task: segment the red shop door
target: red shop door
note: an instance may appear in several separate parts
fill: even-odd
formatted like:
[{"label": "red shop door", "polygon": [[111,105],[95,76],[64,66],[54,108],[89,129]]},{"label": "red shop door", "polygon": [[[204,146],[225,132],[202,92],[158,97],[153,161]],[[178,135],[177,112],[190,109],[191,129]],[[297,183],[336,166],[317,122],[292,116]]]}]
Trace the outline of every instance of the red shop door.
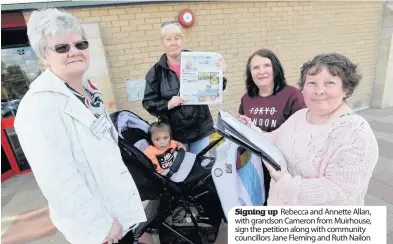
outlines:
[{"label": "red shop door", "polygon": [[26,93],[31,82],[41,73],[37,57],[29,45],[28,47],[27,32],[22,12],[2,15],[1,21],[2,27],[1,31],[2,35],[1,58],[2,63],[1,74],[1,135],[2,157],[2,171],[1,182],[16,174],[22,174],[31,172],[30,166],[27,161],[20,144],[14,129],[14,121],[20,101]]},{"label": "red shop door", "polygon": [[5,118],[7,119],[2,119],[1,124],[1,137],[2,151],[6,156],[5,160],[2,154],[2,163],[4,159],[6,163],[8,161],[11,169],[3,173],[2,174],[1,181],[7,180],[7,179],[16,174],[22,174],[31,172],[30,166],[28,163],[21,147],[13,126],[14,118]]}]

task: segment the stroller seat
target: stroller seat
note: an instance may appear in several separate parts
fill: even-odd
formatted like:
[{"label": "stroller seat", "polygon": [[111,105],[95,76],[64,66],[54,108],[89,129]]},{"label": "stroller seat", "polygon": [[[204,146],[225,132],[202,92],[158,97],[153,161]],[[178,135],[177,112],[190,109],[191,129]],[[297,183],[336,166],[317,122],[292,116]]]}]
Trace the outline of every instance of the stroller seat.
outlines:
[{"label": "stroller seat", "polygon": [[[120,140],[123,144],[129,145],[129,147],[134,147],[142,153],[149,145],[148,130],[149,124],[138,116],[128,111],[121,111],[111,115],[112,120],[116,120],[115,123],[119,134]],[[175,175],[171,176],[170,179],[178,184],[182,189],[187,190],[198,182],[202,178],[208,176],[214,163],[214,158],[205,157],[200,154],[196,155],[191,153],[186,152],[182,161],[180,160],[180,167],[177,167]],[[141,155],[138,158],[139,163],[141,163],[150,171],[154,170],[155,165],[146,156],[146,158]],[[134,151],[134,154],[141,154],[130,148],[128,149]],[[201,166],[202,163],[205,166]],[[132,167],[134,165],[128,165]]]},{"label": "stroller seat", "polygon": [[[190,185],[196,184],[202,177],[207,175],[205,174],[210,171],[214,163],[214,158],[211,158],[202,156],[198,156],[194,162],[194,166],[188,176],[185,180],[181,182],[176,182],[180,185],[178,186],[184,188],[190,187]],[[131,144],[136,144],[138,149],[143,152],[147,148],[148,144],[148,138],[147,134],[138,129],[132,128],[128,128],[130,129],[125,129],[122,133],[122,137]],[[146,141],[141,143],[141,140]],[[202,164],[205,167],[201,167]]]},{"label": "stroller seat", "polygon": [[129,111],[124,110],[110,114],[112,121],[119,134],[118,143],[123,160],[132,176],[137,187],[142,201],[149,201],[148,205],[145,209],[147,221],[138,225],[134,232],[136,237],[141,236],[146,231],[159,233],[161,243],[174,243],[178,244],[187,243],[213,243],[217,235],[220,224],[224,216],[220,202],[210,173],[214,163],[214,158],[202,156],[221,140],[214,142],[197,155],[192,168],[185,180],[181,182],[173,182],[170,177],[162,175],[156,171],[154,165],[150,160],[143,152],[149,145],[148,131],[149,123],[137,115]]}]

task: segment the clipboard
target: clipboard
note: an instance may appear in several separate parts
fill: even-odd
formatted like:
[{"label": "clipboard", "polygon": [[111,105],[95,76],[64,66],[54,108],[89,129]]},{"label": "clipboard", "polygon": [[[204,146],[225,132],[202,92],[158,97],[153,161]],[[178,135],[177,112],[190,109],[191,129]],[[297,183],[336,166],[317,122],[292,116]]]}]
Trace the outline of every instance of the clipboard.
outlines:
[{"label": "clipboard", "polygon": [[243,124],[236,118],[230,114],[221,110],[220,110],[217,121],[214,126],[217,132],[227,139],[245,148],[268,163],[276,170],[280,171],[281,169],[279,162],[285,159],[280,150],[265,137],[261,134],[256,136],[256,132],[251,128]]}]

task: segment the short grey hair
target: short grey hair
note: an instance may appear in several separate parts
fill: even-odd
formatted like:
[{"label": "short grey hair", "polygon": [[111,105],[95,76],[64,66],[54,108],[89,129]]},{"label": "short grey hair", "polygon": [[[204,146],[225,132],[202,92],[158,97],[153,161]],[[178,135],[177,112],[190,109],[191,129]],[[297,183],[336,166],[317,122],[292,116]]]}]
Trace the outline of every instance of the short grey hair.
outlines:
[{"label": "short grey hair", "polygon": [[51,37],[76,33],[80,34],[83,39],[87,39],[85,33],[79,21],[75,17],[68,13],[60,10],[56,8],[47,8],[33,11],[29,19],[27,26],[27,33],[30,44],[33,49],[40,58],[45,58],[46,54],[47,40]]}]

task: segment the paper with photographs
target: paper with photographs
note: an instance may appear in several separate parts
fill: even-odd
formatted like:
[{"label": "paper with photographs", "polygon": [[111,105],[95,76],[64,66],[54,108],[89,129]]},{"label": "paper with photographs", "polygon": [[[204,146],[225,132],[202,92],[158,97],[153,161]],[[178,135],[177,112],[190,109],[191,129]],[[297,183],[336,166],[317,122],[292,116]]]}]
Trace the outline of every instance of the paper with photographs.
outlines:
[{"label": "paper with photographs", "polygon": [[185,102],[185,105],[219,104],[221,104],[223,100],[223,74],[221,69],[216,64],[219,59],[223,57],[220,53],[206,52],[182,52],[181,57],[180,93],[180,96],[184,98]]}]

